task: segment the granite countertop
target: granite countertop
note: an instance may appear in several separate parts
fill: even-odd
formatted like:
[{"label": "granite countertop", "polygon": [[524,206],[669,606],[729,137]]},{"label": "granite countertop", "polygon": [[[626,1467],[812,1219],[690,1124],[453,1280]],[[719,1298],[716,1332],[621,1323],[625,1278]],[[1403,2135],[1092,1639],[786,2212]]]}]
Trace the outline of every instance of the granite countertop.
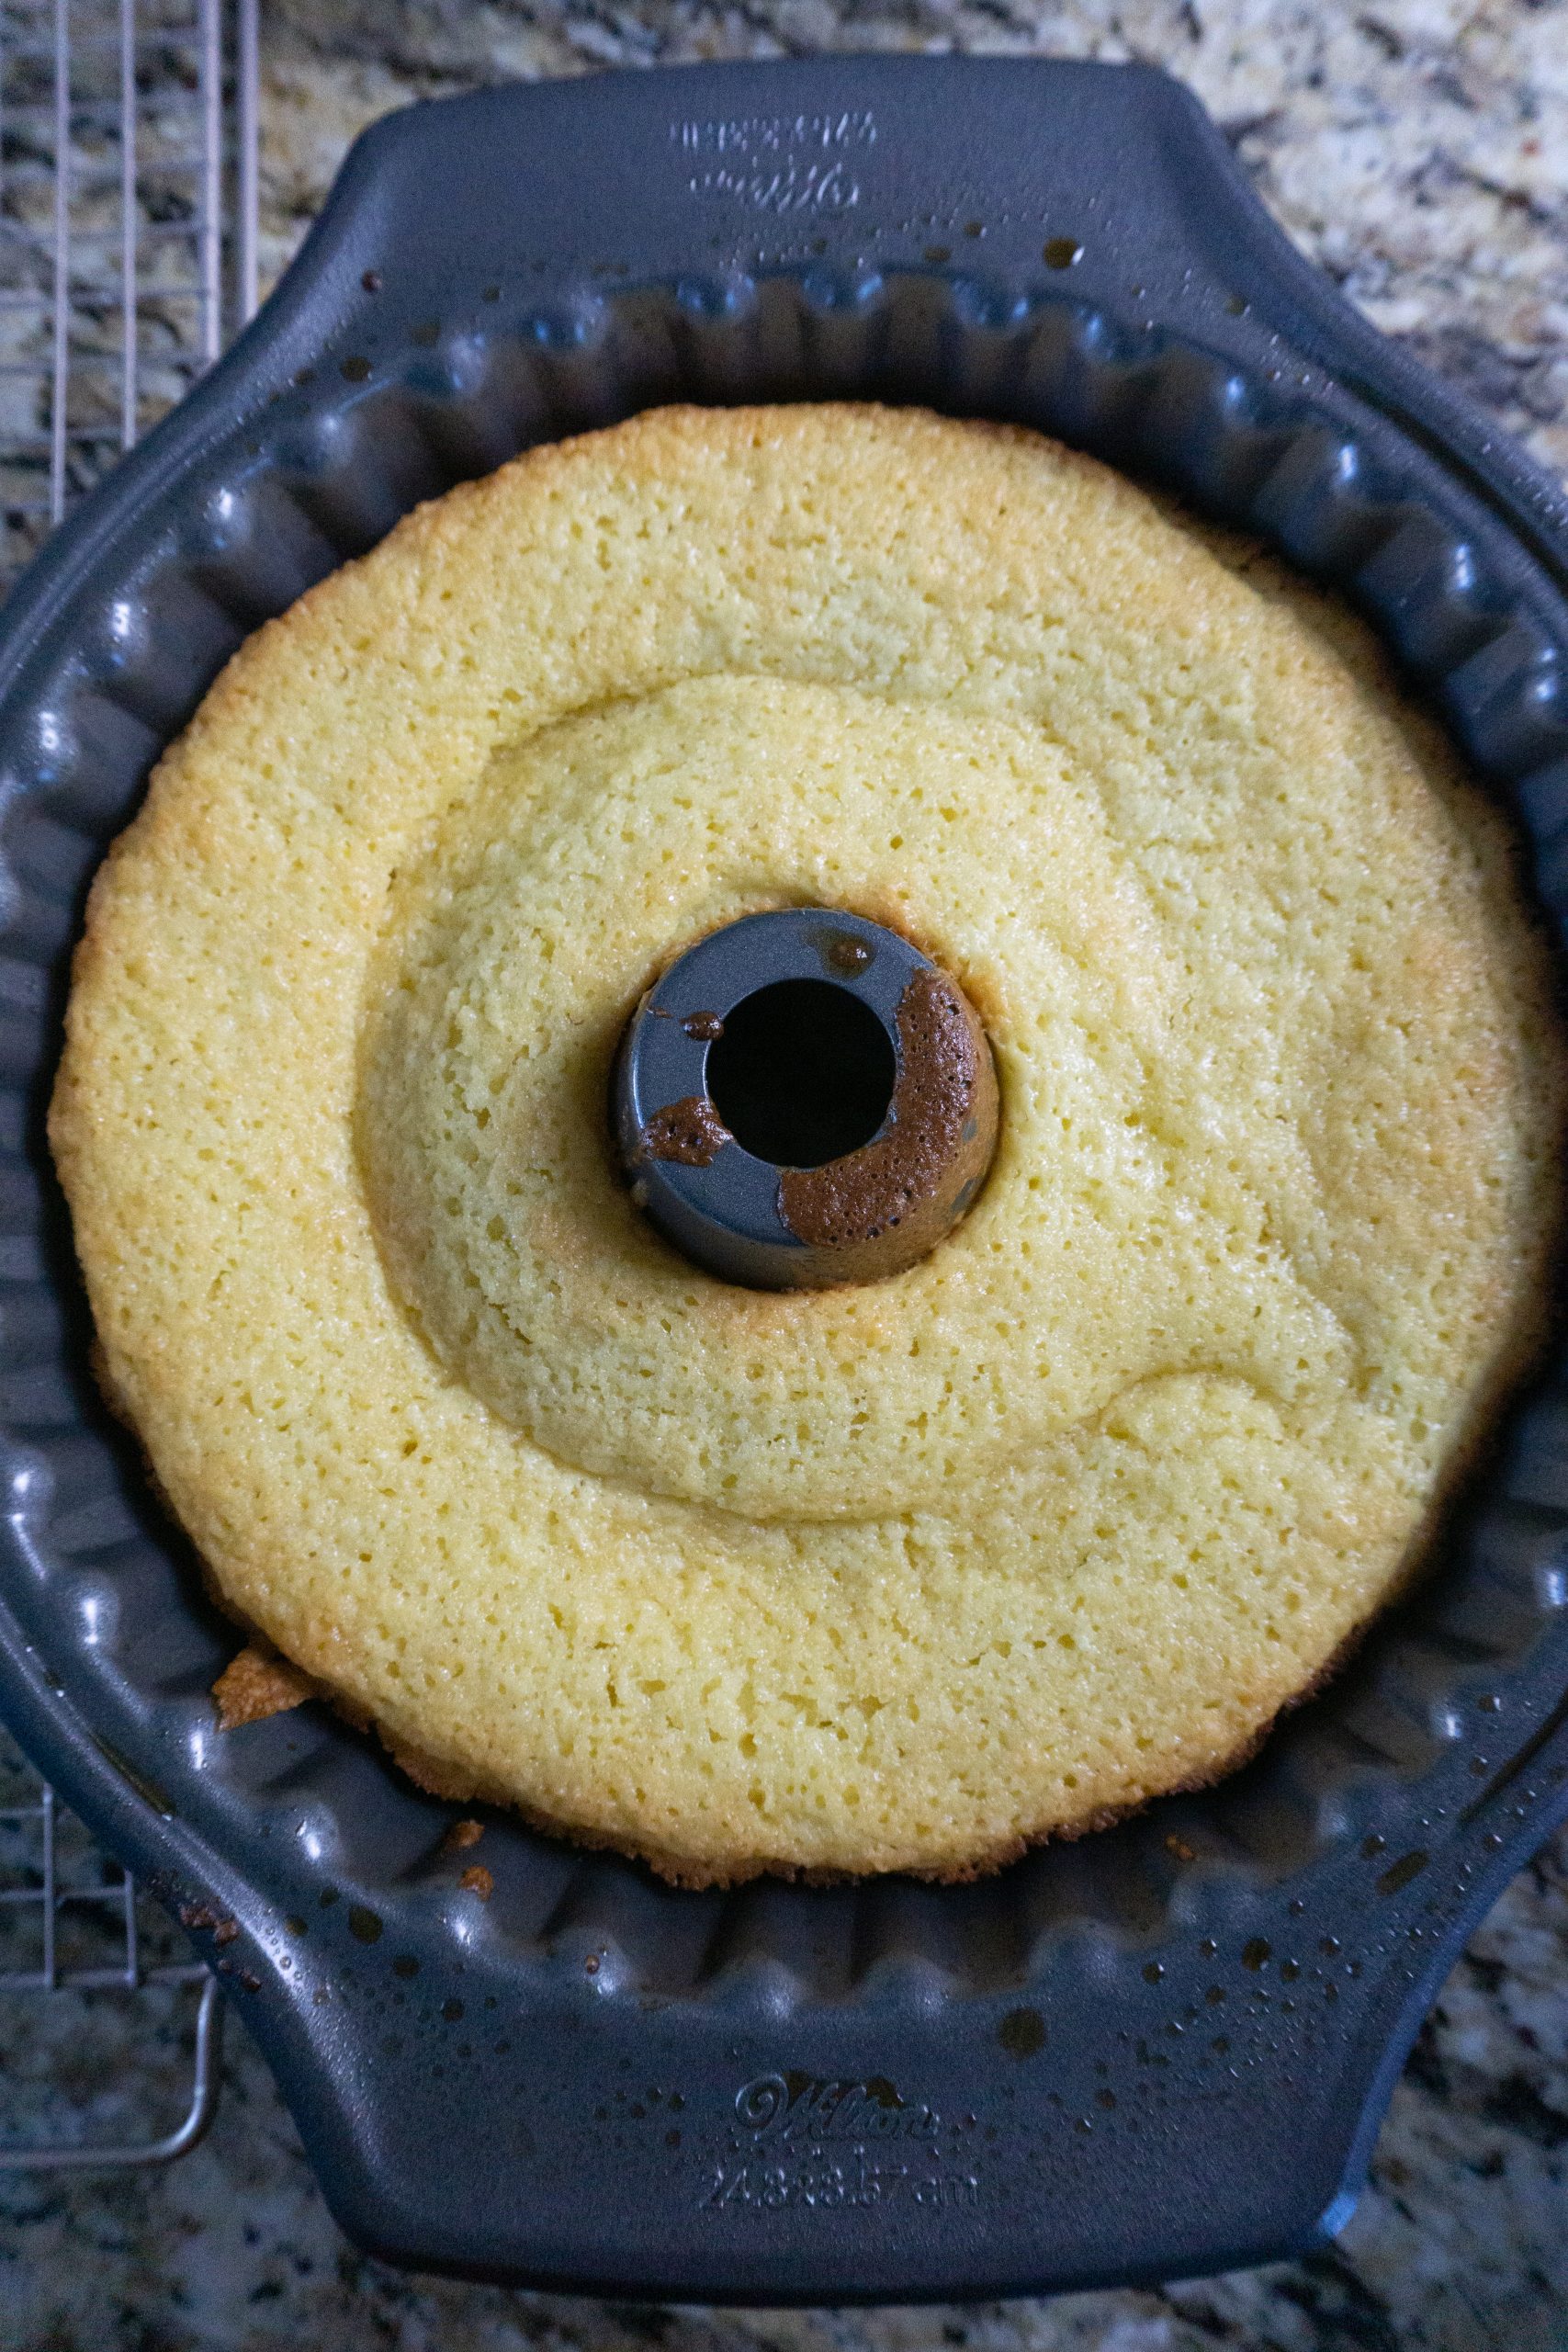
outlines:
[{"label": "granite countertop", "polygon": [[[1397,2086],[1363,2201],[1336,2245],[1303,2262],[1167,2289],[938,2311],[728,2314],[626,2307],[405,2278],[346,2247],[328,2218],[267,2074],[240,2029],[231,2028],[223,2101],[210,2137],[164,2173],[0,2180],[0,2343],[21,2352],[251,2352],[290,2342],[321,2352],[517,2352],[518,2347],[665,2346],[671,2352],[1193,2352],[1222,2346],[1258,2352],[1544,2352],[1568,2345],[1568,1834],[1549,1845],[1504,1897],[1448,1981]],[[291,252],[354,132],[390,107],[506,77],[829,49],[1132,57],[1166,65],[1190,84],[1223,127],[1280,220],[1371,318],[1481,402],[1549,468],[1568,474],[1568,0],[1371,0],[1361,9],[1296,0],[268,0],[264,30],[264,262],[275,272]],[[0,2008],[7,2067],[0,2114],[13,2127],[21,2077],[96,2090],[97,2128],[145,2126],[150,2095],[176,2107],[182,2059],[175,1995],[162,2011],[99,2009],[88,2036],[70,2002]]]}]

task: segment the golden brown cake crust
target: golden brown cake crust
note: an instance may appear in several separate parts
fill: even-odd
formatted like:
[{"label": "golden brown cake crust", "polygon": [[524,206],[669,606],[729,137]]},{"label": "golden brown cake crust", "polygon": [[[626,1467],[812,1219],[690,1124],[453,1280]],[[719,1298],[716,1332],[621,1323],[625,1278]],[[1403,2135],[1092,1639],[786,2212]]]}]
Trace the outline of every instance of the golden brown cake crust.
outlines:
[{"label": "golden brown cake crust", "polygon": [[[230,1608],[444,1796],[492,1800],[693,1884],[892,1869],[959,1879],[1229,1770],[1329,1668],[1416,1561],[1433,1511],[1536,1341],[1555,1225],[1564,1070],[1545,949],[1523,905],[1505,831],[1354,623],[1236,543],[1197,531],[1097,464],[1019,430],[847,406],[658,413],[526,458],[421,510],[243,647],[174,749],[93,887],[51,1122],[112,1393]],[[615,1177],[602,1106],[619,1026],[661,962],[716,924],[763,906],[836,904],[897,924],[956,976],[987,1024],[1002,1091],[1002,1144],[979,1204],[928,1259],[893,1281],[840,1293],[751,1294],[696,1273],[646,1227]]]},{"label": "golden brown cake crust", "polygon": [[220,1729],[229,1731],[297,1707],[317,1693],[317,1685],[288,1661],[256,1645],[246,1646],[229,1664],[212,1685]]}]

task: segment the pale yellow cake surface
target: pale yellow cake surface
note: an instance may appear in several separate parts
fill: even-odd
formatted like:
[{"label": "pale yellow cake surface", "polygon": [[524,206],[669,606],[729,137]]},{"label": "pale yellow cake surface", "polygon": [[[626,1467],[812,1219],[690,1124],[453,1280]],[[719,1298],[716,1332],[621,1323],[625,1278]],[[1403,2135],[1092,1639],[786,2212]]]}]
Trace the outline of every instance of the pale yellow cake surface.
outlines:
[{"label": "pale yellow cake surface", "polygon": [[[1544,961],[1498,822],[1393,688],[1356,625],[1166,514],[1115,474],[1028,434],[865,407],[662,413],[530,457],[419,512],[243,648],[171,753],[94,888],[51,1124],[112,1387],[228,1602],[454,1793],[486,1795],[698,1883],[772,1867],[960,1873],[1224,1769],[1315,1678],[1416,1560],[1436,1501],[1534,1339],[1554,1224],[1563,1069]],[[972,1214],[912,1271],[871,1287],[774,1295],[728,1286],[686,1264],[644,1222],[615,1172],[604,1116],[610,1059],[627,1011],[673,952],[740,912],[803,902],[844,907],[900,926],[958,977],[987,1025],[1003,1096],[998,1159]]]}]

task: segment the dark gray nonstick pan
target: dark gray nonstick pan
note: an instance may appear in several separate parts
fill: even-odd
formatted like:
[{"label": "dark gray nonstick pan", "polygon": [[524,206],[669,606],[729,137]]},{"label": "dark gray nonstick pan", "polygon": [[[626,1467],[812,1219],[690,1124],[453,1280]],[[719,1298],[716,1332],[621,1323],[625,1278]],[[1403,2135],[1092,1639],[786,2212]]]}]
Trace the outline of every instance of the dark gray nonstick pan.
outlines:
[{"label": "dark gray nonstick pan", "polygon": [[135,807],[150,765],[243,636],[425,497],[545,439],[660,403],[861,395],[1036,424],[1258,534],[1365,610],[1530,838],[1536,890],[1556,922],[1568,908],[1568,509],[1517,450],[1353,314],[1269,224],[1199,108],[1171,82],[1138,67],[874,59],[694,69],[496,91],[396,115],[359,141],[299,261],[236,349],[53,540],[0,619],[0,1710],[95,1830],[174,1904],[239,1930],[210,1954],[273,2065],[337,2218],[361,2244],[399,2261],[589,2291],[762,2303],[993,2295],[1213,2269],[1283,2255],[1344,2219],[1404,2049],[1464,1934],[1568,1804],[1568,1409],[1561,1363],[1520,1403],[1450,1517],[1428,1576],[1373,1632],[1357,1661],[1223,1786],[959,1889],[893,1882],[692,1894],[498,1818],[487,1827],[488,1905],[441,1842],[452,1815],[320,1706],[219,1736],[209,1687],[236,1645],[91,1382],[88,1325],[41,1134],[70,953],[90,871]]}]

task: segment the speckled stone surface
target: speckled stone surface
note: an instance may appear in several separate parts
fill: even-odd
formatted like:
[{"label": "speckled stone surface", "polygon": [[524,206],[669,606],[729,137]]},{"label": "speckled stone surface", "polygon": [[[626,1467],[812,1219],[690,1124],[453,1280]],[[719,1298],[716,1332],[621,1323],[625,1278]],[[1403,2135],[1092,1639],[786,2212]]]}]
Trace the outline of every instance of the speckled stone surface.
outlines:
[{"label": "speckled stone surface", "polygon": [[[220,2115],[206,2143],[166,2173],[0,2181],[0,2344],[8,2352],[253,2352],[287,2344],[319,2352],[519,2352],[664,2346],[671,2352],[1557,2352],[1568,2336],[1568,1838],[1551,1844],[1505,1896],[1450,1977],[1395,2092],[1366,2197],[1336,2246],[1309,2261],[1167,2289],[978,2308],[776,2315],[636,2309],[408,2279],[354,2254],[330,2222],[263,2065],[232,2028]],[[272,0],[264,28],[265,255],[271,271],[286,261],[354,131],[393,105],[501,77],[831,48],[1135,57],[1166,65],[1189,82],[1226,130],[1277,218],[1370,315],[1476,399],[1550,467],[1568,473],[1568,0],[1406,0],[1359,8],[1292,0]],[[0,2131],[39,2120],[60,2086],[87,2101],[92,2130],[164,2128],[180,2104],[182,1995],[157,2007],[101,1998],[85,2025],[79,2004],[12,1996],[0,2004]]]}]

